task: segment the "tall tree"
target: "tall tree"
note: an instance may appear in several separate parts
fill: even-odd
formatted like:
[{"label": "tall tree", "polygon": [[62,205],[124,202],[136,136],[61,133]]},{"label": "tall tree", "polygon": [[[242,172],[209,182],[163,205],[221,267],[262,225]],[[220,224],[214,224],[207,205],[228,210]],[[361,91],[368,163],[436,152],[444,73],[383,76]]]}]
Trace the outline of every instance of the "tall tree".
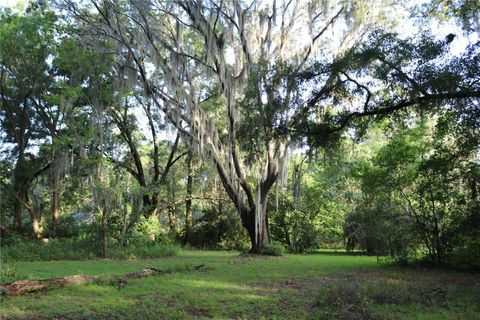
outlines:
[{"label": "tall tree", "polygon": [[[249,234],[253,252],[258,252],[268,241],[267,222],[267,197],[278,176],[278,170],[284,158],[289,137],[268,134],[253,163],[247,163],[238,147],[241,138],[238,134],[242,106],[235,102],[242,97],[252,70],[261,69],[262,81],[257,82],[257,105],[265,111],[269,105],[279,109],[279,117],[291,117],[288,108],[293,97],[298,95],[297,88],[282,84],[282,76],[277,76],[278,83],[284,87],[276,92],[274,87],[264,90],[263,86],[272,74],[267,71],[275,61],[285,61],[296,73],[305,69],[311,58],[321,53],[318,49],[321,44],[332,40],[328,35],[331,27],[338,23],[346,23],[346,28],[336,36],[335,46],[330,47],[327,54],[330,58],[339,55],[365,33],[365,22],[376,21],[369,15],[358,15],[367,4],[347,1],[343,3],[291,1],[267,4],[252,2],[248,4],[233,0],[220,2],[178,1],[171,3],[136,1],[121,3],[110,1],[91,1],[90,9],[81,8],[71,1],[64,1],[70,10],[80,19],[87,22],[98,33],[117,41],[120,49],[131,57],[131,68],[137,70],[132,79],[142,86],[146,96],[153,98],[154,103],[167,114],[170,120],[192,143],[192,148],[204,157],[211,160],[219,175],[225,190],[235,205],[243,223]],[[209,115],[202,109],[202,100],[209,99],[204,88],[205,83],[218,86],[224,99],[225,110],[223,115],[227,121],[227,134],[222,138]],[[264,123],[264,130],[268,131],[276,123]],[[268,121],[278,121],[277,117],[268,117]],[[233,59],[228,59],[228,55],[233,55]],[[304,37],[297,36],[304,33]]]},{"label": "tall tree", "polygon": [[[140,116],[145,117],[148,123],[148,128],[151,135],[148,139],[144,138],[138,125],[139,120],[132,112],[134,106],[130,103],[113,103],[106,108],[106,115],[115,125],[119,132],[120,139],[126,146],[128,151],[126,156],[118,153],[119,146],[115,145],[108,150],[104,150],[105,156],[115,165],[126,169],[138,183],[144,191],[142,198],[143,202],[143,210],[145,216],[157,215],[157,210],[160,193],[160,188],[165,185],[170,170],[177,161],[186,154],[185,152],[177,154],[181,135],[177,135],[173,142],[169,146],[168,156],[165,165],[162,166],[161,161],[162,150],[159,135],[158,115],[155,109],[152,110],[151,101],[146,101],[140,98],[136,101],[141,105],[144,114]],[[140,141],[145,145],[145,141],[149,141],[149,145],[151,152],[147,158],[149,161],[142,160],[142,155],[140,151]],[[146,166],[151,164],[151,170]],[[120,100],[126,100],[129,98],[123,98]]]},{"label": "tall tree", "polygon": [[9,149],[11,157],[15,159],[11,191],[14,201],[14,226],[17,231],[22,231],[22,213],[26,207],[30,214],[34,233],[38,235],[40,231],[36,209],[30,197],[30,187],[34,179],[47,170],[52,160],[51,155],[48,151],[44,156],[33,149],[34,145],[43,140],[52,138],[49,125],[57,112],[55,107],[47,103],[46,98],[54,80],[51,64],[48,63],[48,58],[53,52],[54,31],[55,15],[42,6],[36,9],[34,5],[24,15],[14,14],[7,9],[0,13],[1,24],[0,29],[0,94],[1,103],[0,110],[0,122],[5,134],[5,139],[13,144],[13,148]]}]

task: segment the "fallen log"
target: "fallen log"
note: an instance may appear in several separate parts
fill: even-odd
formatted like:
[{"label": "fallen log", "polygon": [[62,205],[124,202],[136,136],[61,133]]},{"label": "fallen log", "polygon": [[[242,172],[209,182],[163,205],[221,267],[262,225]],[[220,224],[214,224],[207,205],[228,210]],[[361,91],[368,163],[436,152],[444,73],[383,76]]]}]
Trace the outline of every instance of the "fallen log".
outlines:
[{"label": "fallen log", "polygon": [[59,278],[36,280],[20,280],[8,283],[0,283],[0,294],[10,296],[16,296],[35,291],[44,290],[77,285],[87,284],[104,279],[117,280],[118,282],[127,283],[122,279],[130,279],[146,277],[160,273],[160,270],[153,268],[146,268],[137,272],[113,276],[102,276],[96,275],[92,276],[86,275],[75,275]]},{"label": "fallen log", "polygon": [[159,274],[161,271],[157,269],[153,268],[145,268],[138,272],[126,274],[123,276],[126,278],[130,278],[128,279],[135,278],[140,278],[149,276],[157,274]]}]

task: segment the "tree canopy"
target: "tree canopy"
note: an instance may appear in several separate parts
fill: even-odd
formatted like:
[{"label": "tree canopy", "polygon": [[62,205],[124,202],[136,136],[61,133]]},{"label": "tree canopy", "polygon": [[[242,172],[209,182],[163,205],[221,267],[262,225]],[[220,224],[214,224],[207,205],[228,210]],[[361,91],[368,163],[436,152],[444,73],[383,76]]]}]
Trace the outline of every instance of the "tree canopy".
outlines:
[{"label": "tree canopy", "polygon": [[[480,59],[478,37],[478,1],[428,1],[422,6],[385,1],[166,1],[57,0],[51,3],[33,0],[24,12],[0,9],[0,119],[2,143],[1,163],[2,215],[2,225],[10,232],[37,237],[74,237],[85,231],[102,244],[99,251],[105,257],[112,242],[124,245],[140,237],[144,241],[180,241],[185,244],[248,248],[257,254],[279,245],[298,252],[325,245],[361,248],[373,254],[391,255],[405,262],[420,256],[439,265],[478,250],[478,193],[480,129]],[[414,23],[453,26],[463,34],[436,34],[419,24],[402,34],[402,27]]]}]

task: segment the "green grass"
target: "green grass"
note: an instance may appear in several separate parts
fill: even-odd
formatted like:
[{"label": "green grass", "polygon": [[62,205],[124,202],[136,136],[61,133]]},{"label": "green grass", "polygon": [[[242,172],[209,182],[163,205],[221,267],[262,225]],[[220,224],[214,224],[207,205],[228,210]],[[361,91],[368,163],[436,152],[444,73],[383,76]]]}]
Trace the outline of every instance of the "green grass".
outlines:
[{"label": "green grass", "polygon": [[[101,283],[58,289],[11,298],[2,298],[0,315],[2,319],[18,318],[67,319],[182,319],[206,318],[227,319],[470,319],[480,319],[480,287],[478,274],[451,273],[429,270],[402,269],[378,265],[375,257],[324,254],[306,255],[287,255],[283,257],[263,257],[241,256],[236,252],[182,251],[178,256],[147,260],[122,261],[112,260],[21,262],[8,264],[3,267],[12,271],[5,280],[32,278],[49,278],[81,273],[111,275],[137,271],[145,267],[152,267],[171,272],[162,275],[129,280],[126,286],[120,290],[113,284]],[[438,287],[446,293],[447,305],[443,305],[443,296],[422,296]],[[204,264],[209,268],[204,271],[193,270],[194,265]]]}]

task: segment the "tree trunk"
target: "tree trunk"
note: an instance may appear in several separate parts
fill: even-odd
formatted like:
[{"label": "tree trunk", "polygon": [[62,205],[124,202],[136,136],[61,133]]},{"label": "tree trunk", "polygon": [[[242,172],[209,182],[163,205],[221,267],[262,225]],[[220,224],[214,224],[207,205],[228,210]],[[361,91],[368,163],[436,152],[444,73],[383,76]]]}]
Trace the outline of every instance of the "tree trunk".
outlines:
[{"label": "tree trunk", "polygon": [[[241,213],[241,218],[243,227],[247,230],[249,237],[251,245],[250,253],[261,253],[264,246],[268,244],[268,236],[266,220],[267,213],[266,210],[267,208],[266,203],[260,205],[261,212],[257,212],[256,208],[251,210],[244,208]],[[258,219],[259,216],[261,220]]]},{"label": "tree trunk", "polygon": [[176,214],[175,205],[171,205],[169,206],[168,207],[168,211],[169,227],[171,232],[175,233],[176,231]]},{"label": "tree trunk", "polygon": [[40,237],[40,230],[39,217],[29,195],[30,188],[32,183],[37,176],[49,168],[51,162],[36,171],[33,170],[34,161],[26,161],[24,154],[21,151],[14,170],[14,177],[13,181],[14,193],[13,205],[14,209],[14,219],[13,223],[15,229],[18,233],[22,233],[23,229],[22,223],[22,219],[24,207],[28,210],[30,214],[32,227],[35,237]]},{"label": "tree trunk", "polygon": [[157,216],[158,214],[158,205],[159,193],[156,191],[155,190],[152,194],[151,199],[151,203],[152,209],[150,213],[151,216]]},{"label": "tree trunk", "polygon": [[192,159],[192,155],[191,150],[188,154],[186,161],[187,167],[187,182],[186,191],[187,193],[185,201],[185,235],[184,239],[185,243],[188,243],[190,239],[190,235],[192,226],[192,220],[193,216],[192,209],[193,184],[193,174]]},{"label": "tree trunk", "polygon": [[40,234],[41,232],[40,227],[39,218],[37,214],[35,206],[27,192],[26,199],[26,204],[28,211],[29,211],[31,220],[33,233],[35,238],[38,239],[40,238]]},{"label": "tree trunk", "polygon": [[217,165],[217,169],[223,185],[226,192],[233,202],[237,210],[240,214],[243,226],[248,232],[251,244],[251,253],[261,253],[264,246],[268,244],[268,226],[267,211],[268,195],[273,185],[278,177],[279,162],[283,160],[284,145],[279,153],[282,153],[281,157],[275,154],[278,153],[272,149],[269,144],[267,165],[261,179],[257,182],[256,197],[251,196],[248,202],[248,206],[240,200],[239,192],[233,187],[221,166]]},{"label": "tree trunk", "polygon": [[125,246],[126,244],[126,237],[128,225],[129,215],[127,204],[127,202],[124,202],[123,207],[123,222],[121,238],[121,246]]},{"label": "tree trunk", "polygon": [[250,253],[259,253],[261,250],[260,246],[257,243],[256,239],[255,218],[255,210],[247,210],[245,207],[245,211],[241,212],[241,218],[243,227],[246,229],[248,234],[251,245]]},{"label": "tree trunk", "polygon": [[17,233],[22,233],[23,229],[22,223],[23,213],[23,207],[26,202],[27,195],[28,189],[28,183],[24,180],[26,180],[26,171],[25,160],[22,152],[21,151],[15,166],[13,186],[15,195],[14,199],[14,222],[13,220],[14,228]]},{"label": "tree trunk", "polygon": [[267,209],[268,199],[268,195],[275,182],[277,181],[280,163],[283,161],[286,147],[283,143],[280,147],[274,147],[274,144],[267,142],[267,162],[264,170],[262,170],[262,178],[257,181],[255,206],[250,205],[253,216],[255,236],[253,238],[250,234],[251,227],[249,233],[252,244],[251,253],[261,253],[264,246],[268,244],[268,214]]},{"label": "tree trunk", "polygon": [[256,208],[255,213],[255,222],[256,233],[255,246],[260,253],[264,246],[268,244],[267,206],[268,200],[268,193],[269,189],[265,191],[260,185],[257,191],[257,197],[259,197],[259,200],[257,200]]},{"label": "tree trunk", "polygon": [[14,199],[14,205],[13,203],[14,209],[13,224],[14,228],[17,233],[22,233],[22,221],[23,205],[21,201],[16,197]]},{"label": "tree trunk", "polygon": [[218,191],[219,196],[218,203],[218,214],[221,218],[223,216],[224,208],[224,202],[223,198],[224,194],[223,195],[223,190],[220,188]]},{"label": "tree trunk", "polygon": [[171,184],[173,182],[169,182],[168,186],[169,192],[169,200],[170,204],[169,204],[167,209],[168,213],[169,225],[170,230],[172,233],[176,233],[176,225],[177,221],[176,217],[176,213],[175,192],[175,186]]},{"label": "tree trunk", "polygon": [[106,228],[107,220],[107,212],[106,208],[104,208],[100,210],[102,215],[101,218],[101,245],[102,245],[101,249],[102,257],[105,258],[106,258],[107,254],[107,232]]},{"label": "tree trunk", "polygon": [[[148,194],[146,192],[142,197],[143,204],[144,216],[148,218],[149,217],[153,215],[156,210],[156,205],[154,206]],[[145,185],[140,185],[145,191],[147,188],[147,186]]]},{"label": "tree trunk", "polygon": [[53,238],[54,237],[56,237],[56,228],[58,223],[59,215],[59,180],[58,173],[56,169],[54,169],[52,173],[52,207],[51,205],[52,213],[52,222],[51,229]]}]

